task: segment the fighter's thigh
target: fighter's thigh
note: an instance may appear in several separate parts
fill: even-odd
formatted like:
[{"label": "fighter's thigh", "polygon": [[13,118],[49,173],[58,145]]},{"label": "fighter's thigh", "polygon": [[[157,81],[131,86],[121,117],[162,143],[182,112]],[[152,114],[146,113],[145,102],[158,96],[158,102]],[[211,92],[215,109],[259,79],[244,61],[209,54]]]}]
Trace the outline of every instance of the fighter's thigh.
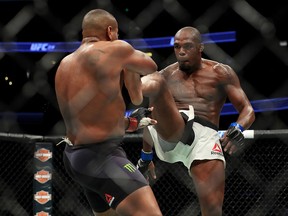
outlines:
[{"label": "fighter's thigh", "polygon": [[129,195],[117,206],[116,210],[117,214],[122,215],[126,215],[145,216],[149,215],[158,216],[162,216],[161,210],[160,209],[153,192],[150,186],[145,186],[138,189]]},{"label": "fighter's thigh", "polygon": [[193,179],[200,205],[201,209],[201,213],[204,215],[222,215],[222,209],[224,198],[224,188],[225,178],[224,169],[224,165],[222,161],[217,159],[213,159],[215,160],[211,160],[201,161],[199,160],[194,162],[191,168],[191,175]]},{"label": "fighter's thigh", "polygon": [[158,122],[155,126],[158,132],[162,138],[168,141],[177,141],[181,138],[185,125],[182,117],[179,112],[173,97],[171,93],[163,76],[156,72],[157,73],[150,74],[141,78],[143,95],[149,98],[149,106],[154,107],[152,114],[152,118],[156,119]]},{"label": "fighter's thigh", "polygon": [[216,196],[220,199],[222,199],[224,195],[225,177],[225,172],[224,165],[223,161],[216,159],[212,160],[197,160],[192,163],[190,170],[193,181],[197,192],[200,197],[208,195]]},{"label": "fighter's thigh", "polygon": [[117,216],[118,215],[114,209],[110,209],[104,212],[98,213],[97,213],[93,211],[94,216]]}]

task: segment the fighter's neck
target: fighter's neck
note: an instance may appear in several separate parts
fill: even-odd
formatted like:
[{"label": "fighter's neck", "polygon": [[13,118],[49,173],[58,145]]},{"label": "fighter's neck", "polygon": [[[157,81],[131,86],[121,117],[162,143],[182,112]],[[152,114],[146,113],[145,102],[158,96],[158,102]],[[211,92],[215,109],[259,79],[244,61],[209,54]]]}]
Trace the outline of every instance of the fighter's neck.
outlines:
[{"label": "fighter's neck", "polygon": [[101,40],[97,37],[86,37],[82,39],[82,43],[96,42],[100,41]]}]

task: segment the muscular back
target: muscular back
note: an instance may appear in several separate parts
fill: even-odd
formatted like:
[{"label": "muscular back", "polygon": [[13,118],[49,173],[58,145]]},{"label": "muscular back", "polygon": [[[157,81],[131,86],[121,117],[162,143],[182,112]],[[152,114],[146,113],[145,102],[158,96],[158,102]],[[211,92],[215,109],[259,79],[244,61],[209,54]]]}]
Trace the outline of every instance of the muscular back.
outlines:
[{"label": "muscular back", "polygon": [[179,109],[187,109],[189,105],[193,105],[195,114],[210,121],[218,126],[219,122],[220,113],[228,95],[228,89],[229,85],[239,88],[240,87],[238,79],[233,70],[232,72],[230,67],[210,60],[202,59],[201,67],[190,74],[185,73],[179,69],[178,63],[175,63],[167,67],[160,72],[165,78],[168,84],[170,90]]},{"label": "muscular back", "polygon": [[131,53],[130,49],[124,46],[118,41],[94,41],[80,45],[78,50],[64,58],[60,64],[56,74],[55,82],[57,97],[61,113],[65,122],[68,138],[75,144],[98,142],[110,138],[124,135],[124,119],[125,105],[121,93],[122,74],[123,64],[126,64],[125,59]]}]

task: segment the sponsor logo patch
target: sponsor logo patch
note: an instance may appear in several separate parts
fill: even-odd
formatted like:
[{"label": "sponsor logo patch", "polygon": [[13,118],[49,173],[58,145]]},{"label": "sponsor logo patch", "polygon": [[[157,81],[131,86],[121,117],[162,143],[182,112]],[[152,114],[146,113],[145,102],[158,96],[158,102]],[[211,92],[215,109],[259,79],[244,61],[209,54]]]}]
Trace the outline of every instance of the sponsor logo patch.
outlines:
[{"label": "sponsor logo patch", "polygon": [[42,148],[40,149],[39,149],[35,152],[34,157],[43,162],[45,162],[49,160],[51,157],[52,159],[52,151],[51,153],[48,149]]},{"label": "sponsor logo patch", "polygon": [[52,173],[51,175],[51,173],[47,171],[42,169],[42,170],[39,171],[34,174],[34,179],[40,183],[43,184],[49,181],[50,180],[51,180]]},{"label": "sponsor logo patch", "polygon": [[114,201],[115,197],[114,197],[109,194],[105,194],[106,201],[109,205],[110,206],[111,206],[113,201]]},{"label": "sponsor logo patch", "polygon": [[136,171],[136,167],[130,163],[128,163],[124,165],[124,168],[128,170],[130,173],[131,171],[131,173]]},{"label": "sponsor logo patch", "polygon": [[41,190],[42,191],[38,191],[35,195],[34,193],[34,200],[41,204],[45,204],[49,201],[50,201],[52,196],[47,191]]},{"label": "sponsor logo patch", "polygon": [[38,212],[34,215],[37,216],[52,216],[48,213],[43,211],[39,212]]},{"label": "sponsor logo patch", "polygon": [[211,154],[214,155],[215,154],[223,156],[223,154],[221,146],[217,143],[215,143],[212,149]]}]

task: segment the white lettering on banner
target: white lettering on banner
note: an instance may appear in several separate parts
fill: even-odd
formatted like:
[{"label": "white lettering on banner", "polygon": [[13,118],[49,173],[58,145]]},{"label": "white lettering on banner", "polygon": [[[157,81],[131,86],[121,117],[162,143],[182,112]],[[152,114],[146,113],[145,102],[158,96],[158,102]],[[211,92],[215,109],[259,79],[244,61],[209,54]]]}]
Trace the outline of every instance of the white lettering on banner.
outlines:
[{"label": "white lettering on banner", "polygon": [[32,43],[30,47],[30,51],[50,51],[55,49],[55,45],[54,45],[47,43]]}]

